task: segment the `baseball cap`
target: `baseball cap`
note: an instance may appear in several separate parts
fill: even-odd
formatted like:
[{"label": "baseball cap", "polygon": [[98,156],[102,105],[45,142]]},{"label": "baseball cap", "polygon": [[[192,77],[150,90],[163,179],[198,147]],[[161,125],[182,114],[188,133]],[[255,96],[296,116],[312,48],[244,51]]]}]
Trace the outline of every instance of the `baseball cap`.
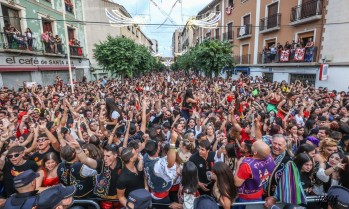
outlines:
[{"label": "baseball cap", "polygon": [[333,206],[337,206],[334,208],[341,209],[348,208],[349,206],[349,189],[346,188],[341,186],[332,186],[328,191],[327,195],[328,204]]},{"label": "baseball cap", "polygon": [[130,193],[127,200],[126,207],[127,208],[129,209],[130,208],[129,204],[131,203],[134,205],[133,209],[147,209],[153,203],[151,202],[152,198],[151,195],[147,190],[143,189],[137,189]]},{"label": "baseball cap", "polygon": [[17,176],[13,179],[15,189],[16,188],[20,188],[27,185],[33,181],[35,179],[40,176],[39,174],[30,169],[25,171],[24,172]]},{"label": "baseball cap", "polygon": [[76,191],[76,187],[74,186],[63,186],[61,183],[57,185],[49,188],[43,191],[40,195],[38,199],[37,205],[37,209],[49,209],[53,208],[59,204],[62,200],[73,196],[74,195]]}]

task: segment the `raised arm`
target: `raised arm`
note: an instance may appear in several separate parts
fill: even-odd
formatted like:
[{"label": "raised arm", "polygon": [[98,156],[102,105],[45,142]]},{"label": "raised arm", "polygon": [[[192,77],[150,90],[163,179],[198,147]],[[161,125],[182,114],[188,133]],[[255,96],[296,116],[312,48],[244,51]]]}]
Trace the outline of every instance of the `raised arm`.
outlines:
[{"label": "raised arm", "polygon": [[97,167],[97,161],[94,159],[88,157],[85,153],[80,146],[80,144],[74,139],[69,135],[67,135],[66,138],[67,143],[71,148],[75,149],[76,156],[77,156],[80,162],[84,164],[93,169],[96,169]]}]

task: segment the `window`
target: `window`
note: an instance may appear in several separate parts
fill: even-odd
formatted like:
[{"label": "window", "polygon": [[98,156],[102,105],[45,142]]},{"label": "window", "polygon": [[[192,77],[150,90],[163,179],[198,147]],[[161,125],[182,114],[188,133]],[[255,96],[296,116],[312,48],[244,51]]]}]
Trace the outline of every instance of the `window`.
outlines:
[{"label": "window", "polygon": [[229,23],[227,26],[228,28],[228,32],[227,36],[228,40],[232,40],[233,38],[233,23]]},{"label": "window", "polygon": [[127,26],[128,31],[130,31],[130,26]]},{"label": "window", "polygon": [[132,32],[134,35],[134,27],[132,25]]},{"label": "window", "polygon": [[303,33],[299,33],[298,36],[298,43],[300,38],[301,39],[303,43],[303,47],[306,45],[310,37],[314,42],[314,31],[310,31],[310,32]]},{"label": "window", "polygon": [[269,39],[271,40],[266,40],[265,42],[265,46],[269,47],[268,48],[268,49],[273,45],[277,46],[276,45],[276,40],[274,39]]},{"label": "window", "polygon": [[46,32],[47,31],[52,33],[53,32],[52,21],[46,19],[42,19],[42,24],[43,30],[42,28],[43,32]]},{"label": "window", "polygon": [[227,5],[233,7],[234,5],[234,0],[228,0],[228,1]]},{"label": "window", "polygon": [[269,28],[276,27],[278,24],[278,2],[275,3],[268,6],[268,11],[267,28]]},{"label": "window", "polygon": [[263,76],[264,82],[273,82],[273,73],[263,73]]},{"label": "window", "polygon": [[218,27],[216,30],[215,28],[215,39],[218,40],[220,39],[220,35],[219,32],[220,34],[219,30],[220,31]]},{"label": "window", "polygon": [[19,11],[2,5],[2,13],[4,21],[4,26],[7,27],[10,25],[14,27],[20,32],[21,32],[21,26],[20,22]]},{"label": "window", "polygon": [[250,23],[250,15],[247,15],[243,17],[243,25],[249,25]]},{"label": "window", "polygon": [[75,29],[67,27],[69,28],[66,30],[68,30],[68,34],[69,40],[76,38],[75,37]]},{"label": "window", "polygon": [[315,85],[316,78],[316,74],[290,74],[290,83],[294,83],[297,80],[299,80],[304,84],[308,83],[307,82],[307,80],[309,84],[311,84]]}]

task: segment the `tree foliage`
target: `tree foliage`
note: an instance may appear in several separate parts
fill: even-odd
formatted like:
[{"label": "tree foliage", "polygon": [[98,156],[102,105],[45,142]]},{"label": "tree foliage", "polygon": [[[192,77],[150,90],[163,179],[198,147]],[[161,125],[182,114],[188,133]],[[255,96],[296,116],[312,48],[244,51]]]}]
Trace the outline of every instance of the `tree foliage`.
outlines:
[{"label": "tree foliage", "polygon": [[136,44],[135,42],[127,38],[115,37],[108,36],[106,41],[95,44],[95,49],[93,50],[95,58],[98,64],[102,66],[104,70],[109,71],[114,75],[119,75],[133,77],[133,75],[138,75],[149,72],[154,71],[158,71],[164,68],[157,62],[159,62],[156,58],[152,56],[146,46]]},{"label": "tree foliage", "polygon": [[234,60],[232,54],[232,44],[229,42],[223,42],[215,40],[211,41],[206,40],[192,48],[183,55],[177,58],[177,61],[171,67],[172,70],[176,70],[181,69],[186,71],[191,70],[196,72],[203,71],[207,76],[211,76],[213,72],[217,76],[221,71],[225,67],[234,67]]}]

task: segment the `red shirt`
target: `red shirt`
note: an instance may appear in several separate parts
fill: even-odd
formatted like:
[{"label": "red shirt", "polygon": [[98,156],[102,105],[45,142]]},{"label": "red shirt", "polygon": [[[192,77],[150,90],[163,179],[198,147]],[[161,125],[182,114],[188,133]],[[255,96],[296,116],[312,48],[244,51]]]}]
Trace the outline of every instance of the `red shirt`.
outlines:
[{"label": "red shirt", "polygon": [[[252,178],[252,172],[250,168],[246,163],[242,163],[239,168],[237,174],[237,176],[241,179],[247,180],[248,179]],[[260,199],[263,194],[263,186],[258,192],[251,194],[239,194],[239,197],[245,199]]]}]

